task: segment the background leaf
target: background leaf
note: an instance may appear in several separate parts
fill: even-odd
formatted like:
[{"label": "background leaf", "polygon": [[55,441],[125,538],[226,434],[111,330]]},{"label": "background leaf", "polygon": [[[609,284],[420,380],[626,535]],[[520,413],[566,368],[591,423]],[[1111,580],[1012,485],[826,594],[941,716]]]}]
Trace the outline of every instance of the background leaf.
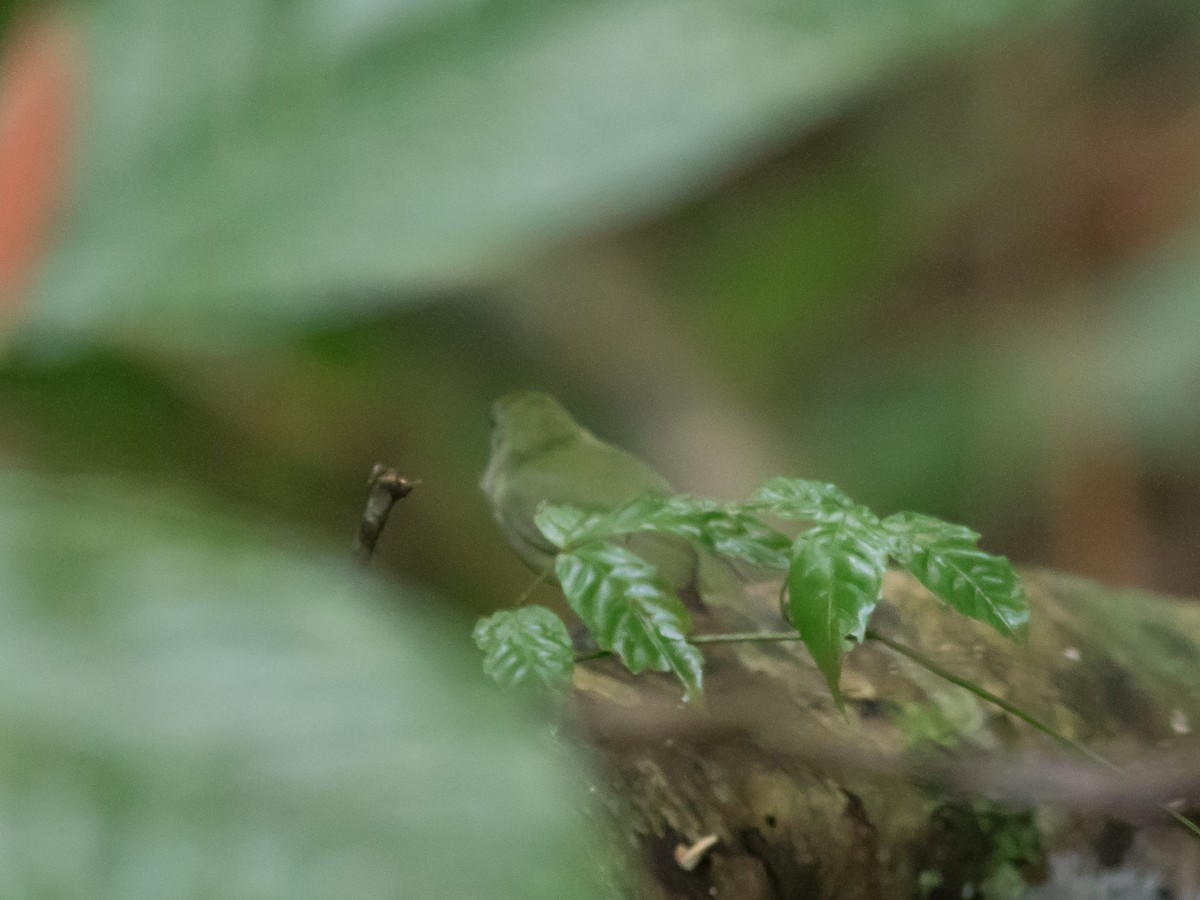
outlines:
[{"label": "background leaf", "polygon": [[1027,7],[1021,0],[949,5],[931,0],[850,9],[819,3],[763,7],[717,0],[605,0],[597,2],[478,0],[383,4],[307,0],[282,5],[260,0],[103,0],[76,6],[86,28],[90,92],[69,220],[39,292],[34,323],[68,331],[151,332],[161,339],[227,339],[259,327],[286,327],[353,308],[359,311],[476,283],[542,243],[652,211],[701,189],[711,178],[828,116],[856,90],[919,52],[965,39]]},{"label": "background leaf", "polygon": [[412,613],[412,593],[403,606],[341,561],[284,538],[119,484],[1,474],[0,484],[0,793],[5,798],[4,839],[0,844],[0,887],[6,895],[125,900],[189,897],[298,900],[335,897],[394,898],[399,892],[429,898],[599,896],[579,803],[586,793],[561,751],[480,676],[460,623],[434,623]]},{"label": "background leaf", "polygon": [[787,579],[788,603],[790,618],[828,682],[835,699],[840,704],[839,678],[841,658],[848,637],[861,642],[869,618],[879,601],[884,570],[885,554],[878,537],[851,518],[819,525],[801,535],[797,540]]},{"label": "background leaf", "polygon": [[556,572],[570,605],[581,617],[601,649],[614,651],[633,673],[649,670],[674,673],[686,687],[688,698],[699,695],[702,685],[702,654],[685,639],[690,627],[688,614],[681,601],[663,587],[653,567],[628,551],[610,544],[591,543],[559,555],[556,560]]},{"label": "background leaf", "polygon": [[569,678],[574,667],[574,653],[570,635],[563,621],[549,609],[535,605],[513,610],[502,610],[478,622],[474,630],[474,642],[485,655],[483,666],[485,673],[504,686],[509,687],[535,680],[552,685]]}]

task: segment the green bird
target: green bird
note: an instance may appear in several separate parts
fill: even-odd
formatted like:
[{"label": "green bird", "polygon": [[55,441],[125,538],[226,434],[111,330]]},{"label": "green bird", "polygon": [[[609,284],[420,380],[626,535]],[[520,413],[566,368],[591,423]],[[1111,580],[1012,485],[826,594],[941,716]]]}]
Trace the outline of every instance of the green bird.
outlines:
[{"label": "green bird", "polygon": [[[541,502],[570,505],[590,513],[612,510],[646,493],[671,494],[670,484],[659,473],[632,454],[603,441],[581,426],[554,398],[539,392],[520,392],[503,397],[493,405],[492,456],[480,486],[490,501],[497,522],[518,554],[539,574],[550,565],[557,550],[539,531],[533,520]],[[684,539],[659,533],[641,533],[627,536],[624,546],[654,565],[664,581],[694,607],[702,595],[707,602],[718,594],[741,593],[743,583],[728,566],[695,548]]]}]

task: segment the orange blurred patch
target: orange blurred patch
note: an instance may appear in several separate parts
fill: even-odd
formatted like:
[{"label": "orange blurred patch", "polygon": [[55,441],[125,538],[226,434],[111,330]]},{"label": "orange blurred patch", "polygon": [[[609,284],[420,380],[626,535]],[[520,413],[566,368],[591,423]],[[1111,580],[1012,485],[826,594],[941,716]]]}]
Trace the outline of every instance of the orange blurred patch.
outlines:
[{"label": "orange blurred patch", "polygon": [[58,16],[44,15],[14,25],[0,53],[0,319],[11,320],[19,309],[22,296],[46,243],[50,225],[65,180],[69,134],[73,114],[77,69],[73,41],[65,23]]}]

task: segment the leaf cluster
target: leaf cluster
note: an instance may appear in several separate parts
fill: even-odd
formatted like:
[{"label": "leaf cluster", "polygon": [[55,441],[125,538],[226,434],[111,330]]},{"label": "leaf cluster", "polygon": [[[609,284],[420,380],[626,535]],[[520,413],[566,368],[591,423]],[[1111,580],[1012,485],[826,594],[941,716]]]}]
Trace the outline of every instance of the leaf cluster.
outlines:
[{"label": "leaf cluster", "polygon": [[[741,503],[723,503],[688,495],[646,494],[614,510],[593,514],[573,507],[544,504],[535,519],[538,529],[558,549],[553,570],[572,609],[577,613],[601,651],[615,653],[633,673],[650,670],[675,674],[692,698],[702,691],[702,657],[684,603],[650,563],[621,545],[622,538],[640,532],[658,532],[686,540],[702,551],[782,575],[781,615],[807,647],[838,702],[842,656],[866,635],[867,623],[881,598],[884,571],[890,562],[907,570],[949,606],[1014,638],[1022,636],[1029,617],[1025,593],[1009,560],[981,551],[977,532],[924,514],[901,512],[882,519],[829,483],[775,477]],[[495,614],[477,624],[474,640],[485,654],[485,671],[502,683],[512,685],[534,680],[552,685],[570,676],[575,660],[568,628],[552,611],[536,605]],[[793,539],[771,524],[782,519],[808,523]]]}]

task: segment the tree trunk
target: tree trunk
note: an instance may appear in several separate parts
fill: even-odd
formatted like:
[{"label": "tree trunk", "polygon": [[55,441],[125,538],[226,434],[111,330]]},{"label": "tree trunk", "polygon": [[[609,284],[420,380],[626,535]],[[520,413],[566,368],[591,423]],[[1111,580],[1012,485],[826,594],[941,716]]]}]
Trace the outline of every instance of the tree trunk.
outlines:
[{"label": "tree trunk", "polygon": [[[585,663],[577,670],[575,704],[580,729],[603,756],[617,825],[647,876],[635,891],[647,898],[703,898],[839,900],[1001,898],[1193,898],[1200,869],[1200,840],[1170,818],[1164,806],[1185,813],[1200,797],[1200,750],[1190,732],[1200,726],[1200,607],[1140,594],[1107,590],[1081,580],[1047,573],[1025,574],[1032,612],[1029,641],[1019,645],[948,609],[907,576],[891,573],[871,627],[1004,699],[1122,768],[1120,772],[1069,748],[874,640],[849,653],[842,679],[847,711],[840,713],[806,652],[798,643],[706,645],[706,697],[703,708],[681,707],[679,685],[662,676],[630,676],[611,659]],[[717,842],[682,859],[679,855],[709,835]]]}]

